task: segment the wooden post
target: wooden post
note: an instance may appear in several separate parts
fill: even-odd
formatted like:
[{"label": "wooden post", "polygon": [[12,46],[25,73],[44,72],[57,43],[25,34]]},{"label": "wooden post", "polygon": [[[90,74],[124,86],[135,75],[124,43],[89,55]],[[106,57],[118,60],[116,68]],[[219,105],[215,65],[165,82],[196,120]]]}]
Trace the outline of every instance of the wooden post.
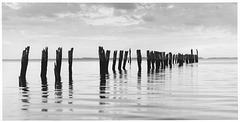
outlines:
[{"label": "wooden post", "polygon": [[154,53],[152,50],[150,53],[150,57],[152,66],[152,70],[154,70],[155,67],[154,66],[155,62]]},{"label": "wooden post", "polygon": [[47,84],[47,79],[46,74],[47,76],[47,70],[48,56],[48,47],[44,47],[46,48],[42,50],[41,66],[41,71],[40,75],[41,79],[43,85]]},{"label": "wooden post", "polygon": [[190,59],[190,63],[194,63],[193,53],[193,49],[191,49],[191,54]]},{"label": "wooden post", "polygon": [[119,70],[121,71],[121,67],[123,58],[123,50],[120,50],[119,56],[118,69]]},{"label": "wooden post", "polygon": [[166,64],[164,63],[166,63],[165,59],[166,61],[166,57],[165,52],[162,52],[163,58],[163,69],[165,69]]},{"label": "wooden post", "polygon": [[123,69],[126,70],[125,68],[128,56],[128,51],[125,51],[123,64]]},{"label": "wooden post", "polygon": [[106,62],[105,67],[105,73],[108,74],[108,67],[110,54],[110,50],[107,50],[106,52],[106,56],[105,61],[106,59],[105,64]]},{"label": "wooden post", "polygon": [[141,71],[141,67],[142,59],[141,50],[137,50],[136,53],[137,51],[137,61],[138,67],[138,71]]},{"label": "wooden post", "polygon": [[158,71],[160,66],[160,55],[158,51],[154,51],[155,56],[154,56],[156,60],[156,71]]},{"label": "wooden post", "polygon": [[166,54],[165,59],[165,66],[168,66],[168,60],[169,56],[170,55]]},{"label": "wooden post", "polygon": [[198,63],[198,49],[196,49],[196,63]]},{"label": "wooden post", "polygon": [[105,64],[106,61],[105,56],[105,52],[103,48],[104,47],[99,46],[99,57],[100,71],[100,75],[103,76],[103,74],[105,79],[105,73],[106,73],[105,69],[107,68],[105,68],[106,62]]},{"label": "wooden post", "polygon": [[131,66],[131,47],[129,50],[129,62]]},{"label": "wooden post", "polygon": [[179,66],[183,66],[183,54],[178,53],[180,54],[178,54],[179,60]]},{"label": "wooden post", "polygon": [[60,46],[57,51],[56,49],[56,63],[55,61],[54,66],[55,80],[55,88],[61,88],[61,77],[60,73],[61,75],[61,70],[62,56],[62,49]]},{"label": "wooden post", "polygon": [[151,64],[150,53],[148,49],[147,52],[147,71],[149,72],[151,68]]},{"label": "wooden post", "polygon": [[117,56],[117,50],[115,50],[113,54],[113,59],[112,70],[115,71],[115,68]]},{"label": "wooden post", "polygon": [[19,87],[26,87],[27,83],[26,82],[26,74],[28,63],[28,59],[30,46],[28,46],[24,49],[26,50],[23,50],[22,54],[21,63],[21,69],[19,79]]},{"label": "wooden post", "polygon": [[171,69],[172,67],[172,54],[173,53],[169,52],[169,63]]},{"label": "wooden post", "polygon": [[164,62],[163,61],[163,52],[160,52],[159,55],[160,55],[160,59],[161,69],[163,69]]},{"label": "wooden post", "polygon": [[71,84],[73,80],[72,79],[72,66],[73,52],[73,48],[70,48],[72,49],[68,51],[68,56],[69,70],[69,84]]},{"label": "wooden post", "polygon": [[173,60],[172,61],[174,65],[175,63],[175,54],[173,54]]}]

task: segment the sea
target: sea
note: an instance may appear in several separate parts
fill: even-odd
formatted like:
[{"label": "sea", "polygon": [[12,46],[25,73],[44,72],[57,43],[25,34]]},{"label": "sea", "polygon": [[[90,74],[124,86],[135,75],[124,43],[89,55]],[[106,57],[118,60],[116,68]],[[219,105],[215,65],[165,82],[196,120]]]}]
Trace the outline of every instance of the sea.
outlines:
[{"label": "sea", "polygon": [[199,63],[185,64],[180,67],[176,64],[173,64],[172,68],[167,67],[158,71],[153,71],[147,72],[147,64],[146,60],[142,60],[142,71],[138,73],[137,61],[135,60],[126,64],[126,70],[112,72],[112,61],[109,62],[108,75],[105,80],[105,85],[101,84],[99,64],[99,60],[73,60],[73,82],[69,85],[68,61],[63,60],[61,70],[61,76],[62,88],[55,89],[54,62],[53,60],[48,61],[47,78],[48,85],[42,86],[40,76],[41,64],[41,60],[29,61],[26,75],[27,87],[19,87],[19,78],[21,61],[12,60],[2,61],[2,116],[3,120],[238,120],[238,68],[237,59],[199,59]]}]

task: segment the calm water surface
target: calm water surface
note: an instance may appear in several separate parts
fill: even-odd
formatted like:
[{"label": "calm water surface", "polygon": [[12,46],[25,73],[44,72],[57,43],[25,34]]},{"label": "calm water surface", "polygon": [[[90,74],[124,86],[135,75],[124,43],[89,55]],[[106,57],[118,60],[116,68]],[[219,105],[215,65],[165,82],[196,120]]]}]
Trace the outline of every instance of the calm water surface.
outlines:
[{"label": "calm water surface", "polygon": [[199,63],[185,65],[181,67],[174,65],[172,69],[167,68],[157,73],[153,72],[147,74],[146,67],[146,61],[142,61],[142,72],[138,74],[137,67],[137,63],[133,60],[131,67],[127,65],[127,71],[113,73],[111,69],[111,60],[109,66],[109,76],[106,80],[106,84],[100,84],[99,69],[99,61],[73,61],[73,84],[69,86],[68,75],[68,65],[67,61],[63,61],[61,74],[62,80],[62,89],[54,89],[55,78],[54,80],[53,60],[48,62],[48,86],[42,86],[40,79],[40,61],[30,61],[28,65],[27,76],[28,87],[22,88],[18,88],[18,77],[20,73],[20,61],[3,61],[3,120],[77,120],[81,119],[88,120],[108,120],[157,119],[199,119],[203,120],[214,119],[238,119],[238,113],[237,60],[200,60]]}]

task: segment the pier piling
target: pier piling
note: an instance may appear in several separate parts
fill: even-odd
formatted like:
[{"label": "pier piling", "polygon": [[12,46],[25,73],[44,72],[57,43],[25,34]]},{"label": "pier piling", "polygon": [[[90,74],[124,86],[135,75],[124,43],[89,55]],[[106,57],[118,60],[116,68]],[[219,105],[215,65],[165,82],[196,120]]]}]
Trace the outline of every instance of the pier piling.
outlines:
[{"label": "pier piling", "polygon": [[73,52],[73,48],[71,48],[68,52],[68,56],[69,70],[69,83],[72,84],[70,82],[74,81],[72,79],[72,66]]},{"label": "pier piling", "polygon": [[138,71],[141,71],[141,67],[142,59],[141,50],[137,50],[136,53],[137,51],[137,61],[138,67]]},{"label": "pier piling", "polygon": [[47,84],[47,79],[46,74],[47,76],[47,70],[48,56],[48,47],[44,47],[46,48],[42,50],[41,65],[41,71],[40,75],[41,79],[43,85]]},{"label": "pier piling", "polygon": [[28,59],[30,46],[28,46],[23,50],[22,54],[21,63],[21,69],[19,79],[19,87],[26,87],[27,83],[26,82],[26,74],[28,63]]}]

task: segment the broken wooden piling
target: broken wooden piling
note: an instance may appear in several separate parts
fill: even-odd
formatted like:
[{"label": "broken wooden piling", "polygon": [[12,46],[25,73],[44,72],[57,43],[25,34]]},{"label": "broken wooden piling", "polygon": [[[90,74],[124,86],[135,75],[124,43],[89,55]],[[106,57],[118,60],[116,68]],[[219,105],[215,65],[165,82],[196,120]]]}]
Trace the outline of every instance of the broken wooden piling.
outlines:
[{"label": "broken wooden piling", "polygon": [[115,68],[117,56],[117,50],[115,50],[113,54],[113,59],[112,70],[115,71]]},{"label": "broken wooden piling", "polygon": [[156,67],[156,71],[158,71],[160,67],[160,53],[158,51],[154,51],[155,56],[153,57],[155,57]]},{"label": "broken wooden piling", "polygon": [[125,68],[128,56],[128,51],[125,51],[123,64],[123,69],[126,70]]},{"label": "broken wooden piling", "polygon": [[172,54],[173,53],[169,52],[169,62],[168,60],[170,68],[172,68]]},{"label": "broken wooden piling", "polygon": [[147,71],[149,72],[151,68],[151,61],[150,56],[150,52],[151,51],[147,50]]},{"label": "broken wooden piling", "polygon": [[28,46],[23,50],[22,54],[21,63],[21,69],[19,79],[19,87],[26,87],[27,83],[26,82],[26,74],[28,63],[28,59],[30,46]]},{"label": "broken wooden piling", "polygon": [[154,52],[152,51],[151,50],[150,54],[151,66],[152,64],[151,69],[154,70],[155,66],[154,67],[155,61]]},{"label": "broken wooden piling", "polygon": [[106,62],[105,66],[106,64],[105,68],[105,71],[108,75],[108,70],[109,60],[110,54],[110,50],[107,50],[106,52],[106,56],[105,61],[106,59],[105,64]]},{"label": "broken wooden piling", "polygon": [[61,77],[60,73],[61,75],[61,70],[62,56],[62,49],[60,46],[57,51],[56,49],[56,63],[55,61],[54,66],[55,80],[55,88],[58,88],[59,85],[61,85]]},{"label": "broken wooden piling", "polygon": [[129,62],[131,66],[131,47],[129,50]]},{"label": "broken wooden piling", "polygon": [[42,50],[41,65],[41,71],[40,75],[43,86],[45,84],[47,84],[47,79],[46,74],[47,76],[47,70],[48,56],[48,47],[44,47],[46,48]]},{"label": "broken wooden piling", "polygon": [[196,61],[194,62],[198,63],[198,49],[196,49],[196,59],[195,57]]},{"label": "broken wooden piling", "polygon": [[123,50],[120,50],[119,56],[118,69],[119,70],[121,70],[122,63],[123,57]]},{"label": "broken wooden piling", "polygon": [[138,71],[141,71],[141,67],[142,59],[141,50],[137,50],[136,53],[137,51],[137,61],[138,67]]},{"label": "broken wooden piling", "polygon": [[101,77],[104,77],[105,79],[106,70],[105,72],[106,67],[105,69],[106,62],[105,64],[106,61],[105,56],[105,52],[103,48],[104,47],[99,46],[99,52],[98,50],[99,54],[99,59],[100,69],[100,73]]},{"label": "broken wooden piling", "polygon": [[72,79],[72,67],[73,53],[73,48],[71,48],[68,52],[68,56],[69,70],[69,83],[70,85],[73,80]]}]

